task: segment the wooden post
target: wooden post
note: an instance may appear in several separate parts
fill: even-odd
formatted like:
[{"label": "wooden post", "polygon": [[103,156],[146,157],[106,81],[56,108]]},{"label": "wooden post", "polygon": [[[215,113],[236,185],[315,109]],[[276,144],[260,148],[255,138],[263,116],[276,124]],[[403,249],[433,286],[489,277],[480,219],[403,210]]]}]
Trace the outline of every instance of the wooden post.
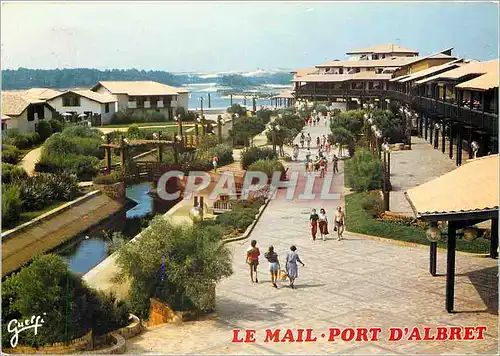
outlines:
[{"label": "wooden post", "polygon": [[[437,262],[437,242],[431,242],[430,245],[430,260],[429,271],[432,276],[436,276]],[[437,227],[437,223],[432,221],[431,226],[432,227]]]},{"label": "wooden post", "polygon": [[384,149],[383,158],[383,166],[384,170],[383,175],[383,195],[384,211],[389,211],[389,199],[388,182],[388,178],[387,157],[387,153]]},{"label": "wooden post", "polygon": [[462,162],[462,138],[460,130],[460,128],[458,128],[457,133],[457,148],[456,165],[459,166],[460,166]]},{"label": "wooden post", "polygon": [[120,155],[120,160],[121,170],[123,171],[125,170],[126,154],[125,150],[126,150],[124,139],[124,137],[125,136],[121,135]]},{"label": "wooden post", "polygon": [[425,116],[423,117],[424,121],[424,137],[425,141],[427,141],[428,133],[428,118]]},{"label": "wooden post", "polygon": [[454,134],[453,126],[454,125],[450,124],[449,133],[449,158],[452,159],[453,159],[453,132]]},{"label": "wooden post", "polygon": [[219,115],[217,119],[217,128],[219,143],[220,145],[222,142],[222,117]]},{"label": "wooden post", "polygon": [[446,145],[445,140],[446,136],[445,133],[446,129],[445,131],[445,123],[443,122],[442,130],[441,134],[442,132],[442,152],[444,155],[445,151],[445,143]]},{"label": "wooden post", "polygon": [[446,287],[446,301],[445,305],[446,309],[449,313],[453,312],[454,306],[454,299],[455,265],[455,260],[456,238],[456,226],[454,221],[449,221],[448,224],[447,264]]},{"label": "wooden post", "polygon": [[498,218],[494,218],[491,222],[491,230],[490,251],[490,257],[493,258],[497,258],[498,256]]},{"label": "wooden post", "polygon": [[211,95],[212,94],[208,93],[208,108],[211,108]]},{"label": "wooden post", "polygon": [[198,137],[199,135],[199,129],[198,124],[195,120],[195,136]]},{"label": "wooden post", "polygon": [[204,213],[204,198],[205,197],[201,196],[199,198],[199,202],[200,210],[202,219],[203,221]]},{"label": "wooden post", "polygon": [[233,96],[234,95],[230,94],[230,104],[232,107],[233,103]]},{"label": "wooden post", "polygon": [[193,207],[197,207],[199,202],[198,200],[198,196],[194,196],[193,205]]},{"label": "wooden post", "polygon": [[173,141],[174,157],[174,163],[177,165],[179,163],[178,148],[178,144],[177,139],[174,133]]}]

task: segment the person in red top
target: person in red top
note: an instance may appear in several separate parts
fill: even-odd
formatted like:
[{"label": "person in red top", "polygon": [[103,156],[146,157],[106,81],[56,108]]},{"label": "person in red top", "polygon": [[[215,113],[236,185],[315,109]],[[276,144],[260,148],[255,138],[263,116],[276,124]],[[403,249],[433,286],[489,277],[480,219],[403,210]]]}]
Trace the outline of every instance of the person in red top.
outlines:
[{"label": "person in red top", "polygon": [[212,163],[214,168],[214,172],[218,171],[217,170],[217,168],[219,160],[218,155],[215,155],[212,160]]},{"label": "person in red top", "polygon": [[260,251],[258,247],[256,247],[257,242],[256,240],[252,240],[251,242],[251,246],[247,249],[247,263],[250,267],[250,276],[253,284],[254,280],[253,275],[255,271],[255,283],[258,283],[257,272],[257,267],[259,263],[259,261]]}]

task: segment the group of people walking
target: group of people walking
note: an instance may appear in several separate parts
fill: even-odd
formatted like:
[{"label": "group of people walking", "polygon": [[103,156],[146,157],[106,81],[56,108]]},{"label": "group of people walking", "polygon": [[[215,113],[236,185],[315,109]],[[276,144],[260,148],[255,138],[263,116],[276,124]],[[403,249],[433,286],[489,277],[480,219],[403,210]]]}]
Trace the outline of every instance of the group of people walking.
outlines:
[{"label": "group of people walking", "polygon": [[[328,229],[328,225],[329,221],[326,212],[324,208],[321,208],[318,215],[316,209],[312,209],[309,219],[309,225],[311,233],[312,239],[314,241],[316,240],[318,229],[320,233],[320,237],[324,242],[326,237],[329,233]],[[338,207],[335,213],[334,220],[334,229],[337,233],[338,241],[343,240],[343,234],[345,227],[344,217],[344,213],[341,207]]]},{"label": "group of people walking", "polygon": [[[285,261],[285,270],[281,270],[281,266],[279,261],[279,257],[274,248],[274,246],[270,246],[263,256],[269,261],[269,270],[271,278],[271,286],[278,289],[277,283],[279,278],[279,272],[284,277],[289,279],[289,286],[293,289],[295,288],[294,284],[295,280],[298,276],[298,263],[305,265],[300,259],[295,245],[290,246],[290,252],[287,253]],[[260,250],[257,246],[257,240],[252,240],[247,252],[246,261],[250,269],[250,276],[252,283],[258,283],[257,270],[259,263]]]}]

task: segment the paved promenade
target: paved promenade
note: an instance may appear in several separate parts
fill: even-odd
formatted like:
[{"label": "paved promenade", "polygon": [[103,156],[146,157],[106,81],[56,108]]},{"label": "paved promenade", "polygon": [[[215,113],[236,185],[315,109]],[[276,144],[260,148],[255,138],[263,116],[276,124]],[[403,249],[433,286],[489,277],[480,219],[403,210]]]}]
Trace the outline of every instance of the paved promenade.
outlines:
[{"label": "paved promenade", "polygon": [[[440,250],[438,254],[438,277],[432,277],[428,272],[428,248],[402,246],[391,241],[378,241],[347,233],[344,241],[336,241],[332,235],[325,241],[312,241],[308,231],[308,220],[310,209],[324,207],[331,218],[334,209],[344,200],[319,201],[319,197],[311,201],[286,200],[282,189],[276,199],[271,201],[250,237],[257,240],[262,252],[270,245],[274,245],[282,263],[290,245],[295,244],[306,267],[300,267],[295,290],[288,288],[286,282],[279,282],[279,289],[272,288],[267,270],[268,264],[262,257],[259,269],[259,284],[251,284],[244,255],[250,241],[235,242],[230,245],[234,258],[234,274],[220,283],[217,288],[217,312],[205,320],[174,325],[158,326],[127,342],[127,353],[142,354],[322,354],[331,353],[354,354],[456,354],[475,353],[492,354],[497,352],[498,327],[498,294],[497,261],[458,253],[456,267],[455,307],[458,313],[448,314],[444,309],[445,290],[446,254]],[[404,327],[475,326],[487,326],[484,341],[470,341],[388,342],[388,327]],[[328,342],[321,334],[328,334],[329,327],[381,327],[380,341],[371,342]],[[298,343],[264,343],[266,328],[311,328],[318,338],[316,342]],[[256,329],[256,343],[232,343],[232,329]],[[344,192],[342,175],[333,176],[331,192]],[[299,188],[305,184],[302,163],[291,163],[291,170],[300,170]],[[323,127],[308,128],[313,138],[327,130]],[[321,182],[318,178],[313,192],[320,191]]]}]

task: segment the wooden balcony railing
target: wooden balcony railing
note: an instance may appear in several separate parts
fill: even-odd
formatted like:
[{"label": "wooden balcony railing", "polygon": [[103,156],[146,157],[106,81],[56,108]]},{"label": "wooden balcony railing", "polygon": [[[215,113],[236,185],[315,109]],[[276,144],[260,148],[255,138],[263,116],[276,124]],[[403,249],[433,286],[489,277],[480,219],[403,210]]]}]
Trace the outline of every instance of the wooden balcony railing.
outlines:
[{"label": "wooden balcony railing", "polygon": [[456,103],[449,100],[437,99],[418,95],[414,93],[406,93],[392,89],[388,90],[378,89],[373,89],[369,90],[363,89],[350,89],[346,88],[338,89],[327,89],[297,88],[295,93],[299,96],[303,95],[310,96],[343,96],[368,97],[378,96],[382,98],[386,97],[398,101],[409,104],[414,108],[419,109],[429,114],[439,114],[446,118],[450,118],[487,131],[492,134],[498,134],[498,113],[493,113],[469,108],[465,106],[458,106]]}]

